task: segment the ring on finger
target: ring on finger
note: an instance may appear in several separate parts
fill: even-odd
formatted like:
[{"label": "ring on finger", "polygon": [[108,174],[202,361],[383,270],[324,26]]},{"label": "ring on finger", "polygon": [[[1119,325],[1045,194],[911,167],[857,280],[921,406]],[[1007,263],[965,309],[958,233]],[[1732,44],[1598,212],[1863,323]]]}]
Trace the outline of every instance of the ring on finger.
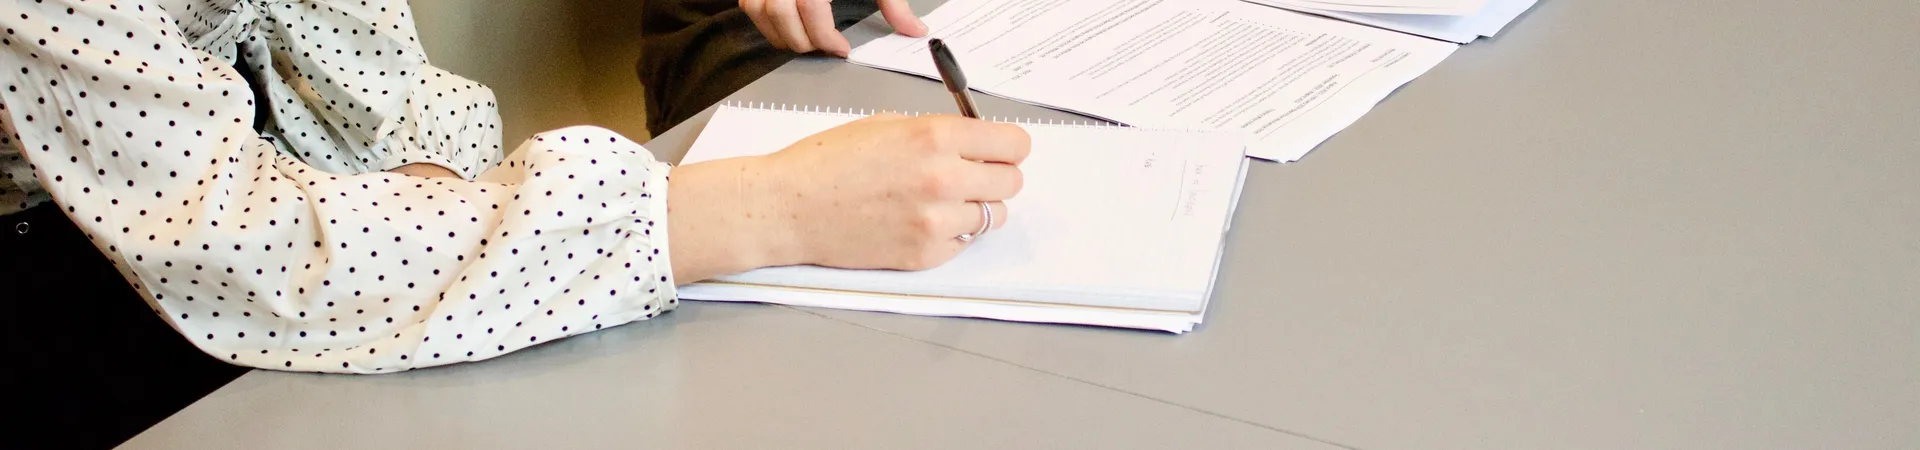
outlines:
[{"label": "ring on finger", "polygon": [[975,239],[984,235],[991,230],[993,222],[993,212],[990,204],[986,202],[975,202],[980,206],[982,215],[982,225],[976,232],[963,234],[956,237],[962,242],[971,242]]}]

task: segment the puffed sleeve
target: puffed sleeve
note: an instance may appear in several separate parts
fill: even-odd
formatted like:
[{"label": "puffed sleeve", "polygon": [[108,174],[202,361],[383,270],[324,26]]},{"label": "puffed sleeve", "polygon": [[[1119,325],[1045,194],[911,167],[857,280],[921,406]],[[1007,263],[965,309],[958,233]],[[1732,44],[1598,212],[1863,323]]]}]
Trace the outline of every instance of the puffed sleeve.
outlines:
[{"label": "puffed sleeve", "polygon": [[[537,135],[476,181],[420,178],[388,173],[337,175],[315,169],[256,134],[250,126],[255,112],[246,82],[219,59],[189,47],[167,15],[136,1],[48,0],[1,5],[0,125],[31,164],[36,179],[169,323],[208,354],[239,365],[283,370],[373,373],[487,359],[537,344],[658,315],[676,304],[667,250],[665,181],[670,168],[633,142],[598,128],[570,128]],[[86,332],[84,320],[74,320],[74,333]],[[118,299],[58,299],[62,301],[112,301]]]},{"label": "puffed sleeve", "polygon": [[409,3],[403,0],[348,1],[316,0],[293,2],[250,0],[233,2],[210,13],[206,4],[196,9],[193,1],[169,6],[168,11],[194,48],[210,51],[207,57],[238,68],[251,78],[265,100],[259,122],[277,147],[322,170],[336,174],[387,170],[410,164],[435,164],[470,180],[501,162],[500,121],[494,95],[486,86],[433,66],[419,44]]}]

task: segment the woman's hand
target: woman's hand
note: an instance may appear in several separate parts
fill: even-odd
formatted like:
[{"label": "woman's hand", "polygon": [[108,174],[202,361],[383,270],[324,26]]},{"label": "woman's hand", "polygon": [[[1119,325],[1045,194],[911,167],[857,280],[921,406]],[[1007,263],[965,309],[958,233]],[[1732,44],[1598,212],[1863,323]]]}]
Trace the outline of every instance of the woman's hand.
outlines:
[{"label": "woman's hand", "polygon": [[[776,48],[792,50],[798,53],[807,53],[819,50],[844,58],[851,50],[849,42],[836,28],[830,0],[740,0],[739,5],[758,29]],[[919,38],[927,32],[927,26],[911,11],[907,0],[878,0],[880,11],[885,19],[898,33]]]},{"label": "woman's hand", "polygon": [[947,116],[913,118],[893,115],[872,117],[815,135],[766,158],[782,188],[768,205],[787,215],[809,263],[836,267],[920,270],[935,267],[955,256],[966,245],[956,237],[982,228],[983,213],[976,201],[990,204],[996,229],[1010,215],[1002,201],[1015,195],[1023,186],[1022,172],[1015,166],[1027,157],[1030,147],[1029,136],[1018,126]]},{"label": "woman's hand", "polygon": [[802,264],[861,269],[925,270],[944,264],[967,246],[957,236],[981,229],[980,201],[993,207],[993,227],[999,228],[1011,213],[1002,202],[1020,191],[1023,180],[1017,165],[1030,153],[1030,137],[1020,127],[952,116],[909,117],[880,114],[811,136],[781,151],[761,157],[727,159],[679,167],[672,175],[669,190],[670,245],[676,276],[681,284],[761,267]]}]

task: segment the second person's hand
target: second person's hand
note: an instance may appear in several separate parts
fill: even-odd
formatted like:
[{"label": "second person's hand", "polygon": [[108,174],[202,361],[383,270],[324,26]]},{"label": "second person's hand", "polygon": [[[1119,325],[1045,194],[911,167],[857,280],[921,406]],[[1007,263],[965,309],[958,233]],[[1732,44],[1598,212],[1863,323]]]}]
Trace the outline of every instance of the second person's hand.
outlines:
[{"label": "second person's hand", "polygon": [[[740,0],[738,4],[760,32],[776,48],[789,50],[799,53],[809,53],[817,50],[840,57],[847,57],[851,50],[850,42],[835,28],[835,20],[830,0]],[[896,31],[907,36],[922,37],[928,28],[911,10],[907,0],[877,0],[881,14]],[[841,0],[846,1],[869,1],[865,0]]]}]

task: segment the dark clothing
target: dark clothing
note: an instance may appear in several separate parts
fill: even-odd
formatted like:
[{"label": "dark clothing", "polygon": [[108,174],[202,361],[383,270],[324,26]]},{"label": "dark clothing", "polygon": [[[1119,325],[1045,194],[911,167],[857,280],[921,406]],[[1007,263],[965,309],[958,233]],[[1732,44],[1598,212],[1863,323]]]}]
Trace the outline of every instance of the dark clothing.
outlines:
[{"label": "dark clothing", "polygon": [[[739,7],[736,0],[645,0],[642,22],[643,50],[637,69],[647,94],[648,127],[653,134],[662,133],[710,106],[795,57],[791,51],[774,49]],[[874,0],[841,0],[832,3],[838,29],[843,30],[879,11]]]},{"label": "dark clothing", "polygon": [[[0,300],[8,303],[11,314],[0,313],[1,360],[0,389],[6,391],[9,416],[26,418],[5,426],[20,428],[0,433],[0,448],[113,448],[249,371],[207,355],[163,321],[113,265],[52,202],[0,218],[0,290]],[[252,71],[239,71],[253,88],[258,112],[254,130],[263,128],[268,102]],[[244,68],[249,64],[243,51],[236,65]]]},{"label": "dark clothing", "polygon": [[0,286],[7,288],[0,296],[8,311],[0,315],[0,362],[0,390],[10,419],[0,423],[0,448],[112,448],[247,372],[247,368],[231,365],[203,353],[159,318],[118,270],[52,202],[0,218]]}]

